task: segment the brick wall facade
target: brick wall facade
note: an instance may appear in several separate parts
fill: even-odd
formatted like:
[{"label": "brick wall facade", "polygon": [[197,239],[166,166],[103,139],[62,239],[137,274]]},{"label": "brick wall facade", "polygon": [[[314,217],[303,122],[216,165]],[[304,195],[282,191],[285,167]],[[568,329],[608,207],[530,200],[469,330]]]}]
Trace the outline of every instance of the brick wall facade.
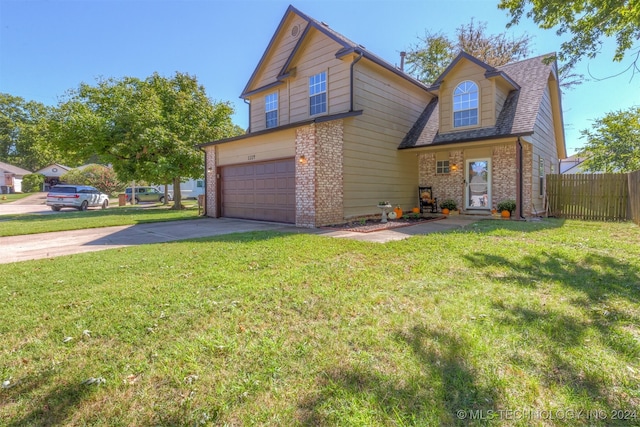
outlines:
[{"label": "brick wall facade", "polygon": [[457,171],[452,171],[448,174],[436,174],[436,158],[434,153],[419,153],[419,186],[431,186],[433,189],[433,196],[437,198],[439,203],[447,199],[451,199],[455,200],[459,208],[463,206],[464,190],[464,158],[462,150],[453,150],[449,152],[449,165],[455,164],[459,167]]},{"label": "brick wall facade", "polygon": [[[342,160],[343,144],[343,123],[341,119],[335,121],[313,124],[296,129],[296,226],[309,228],[343,222],[344,218],[343,209],[343,164]],[[306,159],[306,164],[299,161],[302,156]]]},{"label": "brick wall facade", "polygon": [[[465,187],[464,183],[465,177],[465,161],[464,150],[450,150],[449,155],[449,164],[458,166],[458,171],[452,171],[448,174],[436,174],[436,155],[432,153],[419,153],[419,186],[433,186],[433,195],[441,202],[446,199],[452,199],[456,201],[459,207],[464,207]],[[507,199],[516,199],[517,181],[516,142],[507,144],[495,145],[491,150],[492,192],[491,208],[495,208],[500,201]],[[531,145],[523,142],[523,216],[531,216],[532,210],[532,183],[533,175],[532,158],[533,154]]]},{"label": "brick wall facade", "polygon": [[[315,191],[316,159],[316,124],[307,125],[296,129],[296,169],[295,173],[296,187],[296,226],[301,227],[311,228],[315,226],[315,204],[316,206]],[[299,161],[303,158],[307,160],[304,164]]]},{"label": "brick wall facade", "polygon": [[210,217],[217,217],[218,215],[216,207],[217,205],[217,187],[218,183],[216,163],[216,146],[209,146],[205,148],[206,154],[205,168],[206,180],[206,184],[205,195],[206,199],[205,203],[206,207],[206,215]]},{"label": "brick wall facade", "polygon": [[494,146],[493,148],[492,163],[492,208],[496,208],[497,204],[506,199],[511,199],[516,200],[517,169],[516,156],[516,143]]}]

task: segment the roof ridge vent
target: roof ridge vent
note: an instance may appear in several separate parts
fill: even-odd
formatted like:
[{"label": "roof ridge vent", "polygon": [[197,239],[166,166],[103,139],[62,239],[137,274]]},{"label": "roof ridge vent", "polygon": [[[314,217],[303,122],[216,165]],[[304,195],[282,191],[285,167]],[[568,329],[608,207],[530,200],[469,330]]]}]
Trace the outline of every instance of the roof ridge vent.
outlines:
[{"label": "roof ridge vent", "polygon": [[329,27],[328,23],[327,23],[323,21],[321,21],[321,24],[324,26]]}]

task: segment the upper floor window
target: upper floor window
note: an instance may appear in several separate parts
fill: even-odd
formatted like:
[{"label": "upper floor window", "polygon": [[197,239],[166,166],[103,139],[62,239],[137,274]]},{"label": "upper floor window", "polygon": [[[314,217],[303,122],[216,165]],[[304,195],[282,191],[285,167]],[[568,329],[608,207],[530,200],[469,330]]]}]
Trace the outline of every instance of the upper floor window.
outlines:
[{"label": "upper floor window", "polygon": [[276,92],[271,94],[270,94],[265,97],[265,104],[266,124],[266,128],[270,128],[278,126],[278,93]]},{"label": "upper floor window", "polygon": [[469,126],[478,124],[478,87],[474,82],[468,81],[464,81],[457,86],[454,91],[453,96],[454,127],[458,127]]},{"label": "upper floor window", "polygon": [[327,112],[326,72],[322,72],[309,78],[310,114],[311,116]]}]

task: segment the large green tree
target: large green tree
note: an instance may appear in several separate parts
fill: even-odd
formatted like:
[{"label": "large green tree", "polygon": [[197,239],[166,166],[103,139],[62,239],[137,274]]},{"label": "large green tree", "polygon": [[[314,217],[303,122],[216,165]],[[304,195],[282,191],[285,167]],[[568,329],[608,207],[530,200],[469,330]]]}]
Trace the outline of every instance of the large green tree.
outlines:
[{"label": "large green tree", "polygon": [[523,16],[530,18],[541,28],[546,29],[557,27],[557,34],[571,34],[571,39],[562,43],[558,56],[561,61],[566,61],[568,66],[572,67],[583,57],[593,58],[600,53],[601,46],[604,38],[610,37],[615,38],[617,45],[613,60],[618,62],[623,60],[627,52],[631,51],[633,58],[630,68],[638,72],[638,58],[640,54],[638,43],[640,39],[640,0],[501,0],[498,7],[507,10],[512,17],[508,27],[517,24]]},{"label": "large green tree", "polygon": [[594,122],[591,129],[582,130],[581,133],[586,140],[583,150],[589,157],[582,165],[589,171],[620,172],[629,172],[640,170],[640,107],[633,107],[629,109],[611,112]]},{"label": "large green tree", "polygon": [[58,106],[55,127],[56,138],[62,148],[80,158],[96,153],[102,163],[112,164],[119,178],[124,181],[137,180],[161,184],[174,183],[174,208],[180,208],[181,198],[179,184],[182,179],[202,177],[204,165],[202,152],[195,148],[195,144],[236,135],[237,129],[231,122],[232,107],[227,102],[213,102],[194,76],[178,72],[169,79],[156,73],[144,80],[132,77],[100,80],[95,87],[84,83],[76,90],[70,92],[67,99]]},{"label": "large green tree", "polygon": [[50,142],[48,127],[48,120],[51,109],[40,103],[33,101],[27,101],[20,97],[13,96],[5,93],[0,93],[0,160],[29,170],[34,171],[55,162],[65,163],[65,160]]},{"label": "large green tree", "polygon": [[505,33],[495,34],[486,34],[487,23],[481,22],[477,23],[472,19],[469,24],[460,26],[456,30],[455,38],[451,38],[441,32],[432,32],[426,31],[424,37],[419,37],[419,41],[410,47],[407,52],[406,60],[408,67],[408,72],[425,84],[431,84],[445,69],[461,50],[492,66],[496,67],[525,58],[530,54],[531,37],[525,34],[519,37],[509,38]]}]

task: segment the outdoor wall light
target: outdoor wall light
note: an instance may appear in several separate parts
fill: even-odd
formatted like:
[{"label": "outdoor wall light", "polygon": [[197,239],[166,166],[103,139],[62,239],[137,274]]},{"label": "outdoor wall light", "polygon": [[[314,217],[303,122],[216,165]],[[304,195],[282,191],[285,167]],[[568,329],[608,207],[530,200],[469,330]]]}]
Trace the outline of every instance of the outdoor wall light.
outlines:
[{"label": "outdoor wall light", "polygon": [[300,164],[307,164],[308,160],[307,159],[303,154],[302,156],[300,156],[299,160],[298,160]]},{"label": "outdoor wall light", "polygon": [[453,163],[450,168],[450,170],[455,172],[456,170],[457,172],[458,168],[457,164]]},{"label": "outdoor wall light", "polygon": [[211,167],[210,166],[207,170],[208,173],[212,173],[213,172],[213,168]]}]

